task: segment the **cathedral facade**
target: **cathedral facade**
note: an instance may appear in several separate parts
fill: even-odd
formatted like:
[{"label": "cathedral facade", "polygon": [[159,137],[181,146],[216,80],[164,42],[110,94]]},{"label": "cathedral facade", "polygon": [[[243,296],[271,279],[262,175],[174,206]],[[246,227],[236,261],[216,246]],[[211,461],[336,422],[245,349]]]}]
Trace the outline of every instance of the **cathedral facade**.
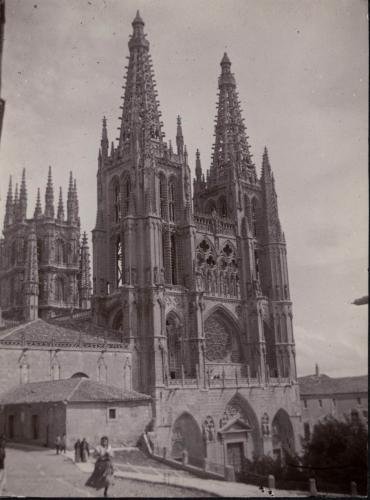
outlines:
[{"label": "cathedral facade", "polygon": [[252,158],[238,98],[236,82],[227,53],[223,55],[218,83],[218,101],[212,161],[209,169],[204,173],[198,150],[195,159],[195,177],[192,190],[189,161],[179,116],[175,147],[165,141],[151,57],[142,19],[138,13],[133,21],[118,143],[109,145],[107,123],[104,117],[98,160],[97,183],[97,216],[93,236],[93,284],[92,307],[93,320],[101,327],[117,330],[132,352],[133,389],[153,396],[152,438],[154,447],[171,457],[179,458],[185,449],[192,464],[204,463],[211,469],[228,462],[237,470],[244,458],[267,454],[281,458],[300,450],[301,422],[285,238],[280,224],[274,178],[267,149],[263,152],[261,177],[257,173]]}]

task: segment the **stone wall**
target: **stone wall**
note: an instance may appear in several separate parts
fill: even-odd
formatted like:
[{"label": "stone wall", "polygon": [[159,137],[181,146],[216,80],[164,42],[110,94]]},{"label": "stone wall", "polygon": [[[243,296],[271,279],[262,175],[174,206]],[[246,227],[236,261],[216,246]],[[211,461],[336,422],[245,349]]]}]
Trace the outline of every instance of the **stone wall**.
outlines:
[{"label": "stone wall", "polygon": [[20,347],[13,348],[0,348],[0,394],[21,383],[44,381],[69,378],[77,372],[85,373],[91,379],[128,390],[131,389],[130,367],[126,360],[131,354],[120,350],[103,352],[96,350],[92,351],[86,350],[61,350],[57,352],[53,349],[30,349],[24,350]]},{"label": "stone wall", "polygon": [[[32,404],[6,405],[0,413],[0,426],[1,432],[4,432],[8,439],[23,442],[36,444],[42,446],[46,445],[53,448],[57,434],[62,436],[66,429],[66,405],[62,403],[40,403],[38,404]],[[14,415],[14,438],[11,437],[9,422],[9,416]],[[37,415],[37,422],[38,436],[35,440],[32,417]]]},{"label": "stone wall", "polygon": [[[101,403],[97,404],[93,403],[76,403],[68,405],[67,410],[67,443],[70,448],[77,439],[85,437],[92,446],[99,444],[102,436],[107,435],[111,445],[116,446],[128,445],[129,446],[135,446],[141,435],[151,420],[152,416],[152,410],[150,401],[140,401],[136,402],[114,403]],[[115,409],[116,419],[109,419],[109,409]]]}]

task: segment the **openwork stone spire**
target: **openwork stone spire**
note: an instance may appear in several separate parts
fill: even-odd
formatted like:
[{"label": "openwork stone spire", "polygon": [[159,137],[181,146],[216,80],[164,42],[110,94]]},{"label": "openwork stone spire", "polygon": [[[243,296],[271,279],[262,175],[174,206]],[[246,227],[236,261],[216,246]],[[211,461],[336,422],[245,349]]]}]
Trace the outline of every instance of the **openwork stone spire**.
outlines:
[{"label": "openwork stone spire", "polygon": [[162,140],[162,134],[161,127],[159,105],[155,88],[155,82],[151,59],[149,52],[149,43],[144,32],[144,23],[138,11],[132,24],[133,28],[133,33],[128,43],[130,54],[127,69],[126,82],[122,110],[122,121],[120,129],[119,145],[121,147],[130,142],[136,132],[139,141]]},{"label": "openwork stone spire", "polygon": [[264,150],[262,164],[262,174],[261,179],[264,199],[265,213],[265,220],[268,237],[270,241],[283,241],[283,236],[278,211],[277,195],[276,193],[274,176],[272,171],[267,149],[265,146]]},{"label": "openwork stone spire", "polygon": [[64,209],[62,192],[62,188],[60,186],[59,195],[59,199],[57,213],[57,219],[60,221],[64,221],[65,214],[64,213]]},{"label": "openwork stone spire", "polygon": [[42,210],[40,192],[40,188],[38,188],[37,193],[37,198],[34,213],[34,218],[40,218],[42,215]]},{"label": "openwork stone spire", "polygon": [[74,180],[73,192],[74,202],[74,212],[75,216],[74,216],[76,221],[79,222],[79,205],[77,189],[77,183],[75,178]]},{"label": "openwork stone spire", "polygon": [[18,183],[16,183],[15,188],[13,206],[13,221],[15,221],[18,219],[19,209],[19,198],[18,187]]},{"label": "openwork stone spire", "polygon": [[22,174],[22,178],[20,190],[19,209],[19,216],[22,220],[26,219],[27,215],[27,197],[26,178],[26,174],[25,169],[23,169]]},{"label": "openwork stone spire", "polygon": [[248,169],[255,169],[252,161],[246,134],[246,128],[243,122],[239,100],[234,76],[231,72],[231,63],[226,53],[225,53],[220,64],[221,66],[221,73],[218,83],[219,92],[218,109],[215,128],[215,140],[213,148],[211,171],[210,172],[211,183],[223,178],[225,174],[231,167],[235,169],[238,177],[246,178]]},{"label": "openwork stone spire", "polygon": [[54,219],[54,192],[53,188],[52,177],[51,166],[49,166],[48,177],[47,185],[45,195],[45,216]]},{"label": "openwork stone spire", "polygon": [[4,219],[4,227],[6,227],[13,223],[13,202],[12,181],[12,177],[10,176],[9,180],[9,184],[6,202],[5,216]]}]

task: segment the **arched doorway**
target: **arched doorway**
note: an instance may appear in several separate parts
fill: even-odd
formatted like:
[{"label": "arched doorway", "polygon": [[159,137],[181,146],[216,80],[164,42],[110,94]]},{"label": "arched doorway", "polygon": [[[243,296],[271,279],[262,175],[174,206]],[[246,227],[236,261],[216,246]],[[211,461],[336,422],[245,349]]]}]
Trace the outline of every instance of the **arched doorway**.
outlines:
[{"label": "arched doorway", "polygon": [[279,409],[272,421],[272,442],[274,459],[281,460],[282,463],[285,463],[287,457],[295,455],[295,447],[293,427],[289,416],[284,409]]},{"label": "arched doorway", "polygon": [[[243,446],[238,449],[243,449],[245,458],[252,460],[255,456],[259,456],[263,454],[263,443],[260,431],[259,421],[251,405],[241,394],[237,393],[228,403],[220,416],[218,424],[219,426],[219,432],[223,435],[225,447],[225,454],[227,457],[228,449],[228,438],[230,437],[232,442],[235,443],[235,436],[233,426],[234,422],[236,426],[243,427],[243,424],[248,431],[239,442],[243,442]],[[240,460],[244,460],[242,456]]]},{"label": "arched doorway", "polygon": [[186,451],[188,455],[188,460],[189,464],[199,467],[203,467],[205,456],[205,447],[203,437],[199,426],[193,416],[186,412],[177,417],[172,429],[171,450],[171,457],[176,460],[181,460],[183,451]]}]

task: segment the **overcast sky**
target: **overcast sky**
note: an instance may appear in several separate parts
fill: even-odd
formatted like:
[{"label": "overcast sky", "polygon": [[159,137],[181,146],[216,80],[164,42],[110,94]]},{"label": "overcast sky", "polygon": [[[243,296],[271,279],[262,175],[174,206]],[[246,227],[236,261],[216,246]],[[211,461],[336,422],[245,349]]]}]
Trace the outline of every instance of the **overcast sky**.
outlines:
[{"label": "overcast sky", "polygon": [[352,300],[367,293],[368,123],[368,75],[367,2],[363,0],[138,0],[7,0],[2,91],[6,104],[0,159],[1,173],[1,200],[0,217],[2,222],[9,173],[19,180],[22,168],[26,166],[29,198],[28,215],[32,217],[37,186],[45,189],[48,165],[52,165],[55,189],[61,184],[66,195],[69,169],[73,170],[78,185],[82,228],[90,232],[95,224],[97,159],[103,114],[107,116],[109,139],[116,140],[119,121],[122,89],[131,23],[138,7],[145,22],[153,60],[166,137],[174,141],[177,113],[182,116],[184,134],[193,171],[196,147],[200,149],[203,168],[209,168],[220,60],[226,49],[232,62],[254,159],[259,173],[264,144],[268,147],[279,199],[279,211],[288,246],[288,260],[293,308],[298,371],[300,375],[313,373],[315,361],[322,371],[334,377],[367,373],[367,306],[351,306]]}]

